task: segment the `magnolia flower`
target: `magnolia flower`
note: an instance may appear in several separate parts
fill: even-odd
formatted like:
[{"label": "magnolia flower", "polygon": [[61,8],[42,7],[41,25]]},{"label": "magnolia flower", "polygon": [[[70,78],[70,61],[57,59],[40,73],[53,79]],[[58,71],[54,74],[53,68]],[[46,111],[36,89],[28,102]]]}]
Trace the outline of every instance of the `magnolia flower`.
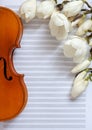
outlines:
[{"label": "magnolia flower", "polygon": [[39,2],[38,1],[37,8],[37,14],[36,14],[38,18],[45,18],[43,19],[49,18],[52,14],[54,10],[55,2],[56,1],[50,0],[45,0],[47,1]]},{"label": "magnolia flower", "polygon": [[21,6],[19,10],[19,14],[21,18],[27,22],[28,22],[34,18],[36,14],[36,0],[26,0]]},{"label": "magnolia flower", "polygon": [[92,20],[90,19],[88,20],[87,20],[82,24],[81,25],[78,29],[77,31],[77,35],[81,35],[80,36],[85,34],[88,30],[92,31]]},{"label": "magnolia flower", "polygon": [[74,99],[80,95],[84,90],[85,92],[85,90],[87,87],[89,83],[89,80],[84,80],[86,79],[86,75],[87,73],[86,72],[82,72],[82,75],[81,73],[75,78],[73,86],[71,92],[71,98]]},{"label": "magnolia flower", "polygon": [[50,31],[52,36],[56,37],[57,40],[65,39],[67,37],[71,27],[71,25],[67,18],[64,14],[61,13],[56,11],[56,12],[53,13],[50,20],[49,25]]},{"label": "magnolia flower", "polygon": [[77,36],[73,36],[70,40],[66,41],[64,45],[64,55],[67,57],[73,58],[73,60],[75,63],[79,63],[86,59],[87,57],[88,59],[89,51],[89,47],[86,40]]},{"label": "magnolia flower", "polygon": [[68,3],[64,5],[62,12],[68,17],[74,16],[78,14],[81,10],[83,6],[83,1],[81,0],[77,0],[79,1],[74,1],[68,2]]},{"label": "magnolia flower", "polygon": [[87,68],[91,63],[91,61],[89,60],[84,60],[84,61],[73,68],[71,72],[73,73],[77,73]]}]

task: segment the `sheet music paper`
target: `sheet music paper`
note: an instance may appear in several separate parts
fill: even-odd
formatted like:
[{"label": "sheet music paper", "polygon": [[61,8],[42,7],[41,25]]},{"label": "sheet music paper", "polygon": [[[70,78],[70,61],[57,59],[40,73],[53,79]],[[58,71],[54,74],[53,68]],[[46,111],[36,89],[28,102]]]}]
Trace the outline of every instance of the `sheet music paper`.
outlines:
[{"label": "sheet music paper", "polygon": [[[15,50],[13,58],[14,58],[14,65],[17,72],[22,73],[26,76],[24,78],[28,91],[28,102],[25,108],[21,114],[14,119],[10,121],[5,122],[2,124],[1,122],[1,129],[6,130],[67,130],[65,129],[72,130],[91,130],[92,128],[92,122],[91,124],[92,116],[92,84],[90,84],[86,92],[85,92],[75,101],[71,101],[69,95],[74,77],[70,72],[74,65],[71,60],[67,58],[63,55],[62,42],[59,42],[54,39],[50,34],[48,26],[48,20],[45,20],[35,19],[28,24],[24,24],[24,31],[23,36],[21,42],[21,48]],[[10,8],[16,12],[18,11],[19,7],[24,0],[1,0],[0,5],[2,5]]]}]

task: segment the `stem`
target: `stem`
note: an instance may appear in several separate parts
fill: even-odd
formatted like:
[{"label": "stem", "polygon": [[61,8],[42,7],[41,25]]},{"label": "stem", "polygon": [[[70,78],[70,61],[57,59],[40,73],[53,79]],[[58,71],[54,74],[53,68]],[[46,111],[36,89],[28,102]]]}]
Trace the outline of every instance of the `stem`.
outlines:
[{"label": "stem", "polygon": [[64,4],[64,5],[70,2],[71,1],[66,0],[68,1],[63,1],[62,4]]},{"label": "stem", "polygon": [[86,71],[88,74],[89,72],[92,73],[92,68],[87,68],[82,71]]},{"label": "stem", "polygon": [[91,59],[92,57],[92,49],[91,47],[90,51]]},{"label": "stem", "polygon": [[[90,32],[91,32],[91,34],[90,34],[85,37],[88,42],[88,44],[91,37],[92,37],[92,31],[90,30],[87,31]],[[90,51],[92,57],[92,48]]]},{"label": "stem", "polygon": [[56,4],[57,4],[57,0],[54,0]]},{"label": "stem", "polygon": [[88,68],[89,71],[92,71],[92,68]]},{"label": "stem", "polygon": [[88,11],[88,9],[81,9],[81,11]]},{"label": "stem", "polygon": [[92,9],[92,6],[86,1],[83,2],[88,6],[88,7]]},{"label": "stem", "polygon": [[84,16],[85,15],[92,13],[92,10],[86,10],[88,11],[84,12]]},{"label": "stem", "polygon": [[61,11],[63,9],[63,5],[61,4],[57,4],[56,6],[57,10]]},{"label": "stem", "polygon": [[[56,7],[60,12],[62,10],[64,5],[70,2],[71,1],[64,1],[61,3],[56,5]],[[58,0],[54,0],[56,1]]]},{"label": "stem", "polygon": [[75,21],[80,18],[88,14],[92,14],[92,10],[83,9],[80,11],[86,11],[82,14],[79,14],[75,16],[75,17],[72,21],[72,22]]},{"label": "stem", "polygon": [[83,14],[80,14],[76,16],[72,21],[73,22],[82,17],[83,17]]},{"label": "stem", "polygon": [[85,79],[86,81],[90,81],[88,80],[92,81],[92,73],[90,71],[90,73]]},{"label": "stem", "polygon": [[92,31],[91,30],[87,30],[91,32],[90,36],[89,34],[88,37],[91,38],[92,36]]},{"label": "stem", "polygon": [[91,72],[92,74],[92,68],[88,68],[84,70],[87,70],[87,72]]}]

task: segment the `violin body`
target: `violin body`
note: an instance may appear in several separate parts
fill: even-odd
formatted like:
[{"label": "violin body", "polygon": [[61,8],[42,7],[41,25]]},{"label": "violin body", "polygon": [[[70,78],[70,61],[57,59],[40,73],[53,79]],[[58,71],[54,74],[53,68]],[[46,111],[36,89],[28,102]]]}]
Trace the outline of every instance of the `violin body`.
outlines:
[{"label": "violin body", "polygon": [[14,68],[13,63],[13,52],[15,48],[19,48],[20,47],[20,43],[19,45],[22,35],[23,31],[23,27],[20,19],[13,11],[9,9],[4,7],[0,7],[0,121],[3,121],[11,119],[15,117],[22,111],[26,104],[27,100],[27,91],[26,86],[23,80],[23,75],[17,73]]}]

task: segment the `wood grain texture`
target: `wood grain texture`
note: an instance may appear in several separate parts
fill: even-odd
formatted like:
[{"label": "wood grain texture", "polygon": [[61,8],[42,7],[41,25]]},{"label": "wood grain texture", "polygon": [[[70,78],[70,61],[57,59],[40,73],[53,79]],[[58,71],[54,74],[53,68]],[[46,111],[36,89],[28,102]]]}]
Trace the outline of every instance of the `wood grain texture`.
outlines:
[{"label": "wood grain texture", "polygon": [[[23,30],[22,24],[19,18],[13,11],[9,9],[4,7],[0,7],[0,121],[7,120],[11,119],[18,115],[23,109],[27,101],[27,91],[26,86],[23,80],[23,75],[18,74],[15,70],[13,64],[13,53],[14,49],[20,47],[20,45],[19,43],[21,39]],[[9,78],[10,76],[10,80]]]}]

